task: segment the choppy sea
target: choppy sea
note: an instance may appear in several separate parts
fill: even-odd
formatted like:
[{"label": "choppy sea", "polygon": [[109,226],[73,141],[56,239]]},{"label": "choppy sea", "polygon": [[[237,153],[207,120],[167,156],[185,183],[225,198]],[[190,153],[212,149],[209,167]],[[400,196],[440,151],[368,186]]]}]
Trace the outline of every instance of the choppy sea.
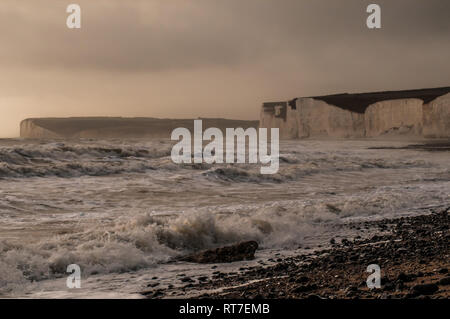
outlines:
[{"label": "choppy sea", "polygon": [[[327,243],[331,237],[347,236],[339,233],[333,226],[355,220],[369,220],[422,213],[450,205],[450,152],[431,152],[418,149],[402,149],[412,141],[350,140],[318,140],[282,141],[280,147],[280,169],[276,175],[260,175],[260,164],[174,164],[170,157],[172,142],[165,140],[112,140],[34,141],[15,139],[0,140],[0,297],[72,297],[81,298],[110,297],[133,298],[151,282],[158,282],[161,286],[179,283],[178,274],[194,275],[211,273],[211,265],[198,265],[173,261],[176,257],[197,251],[247,240],[256,240],[260,245],[256,260],[219,266],[218,270],[229,270],[260,262],[274,255],[290,255],[303,248]],[[66,288],[66,266],[75,263],[82,268],[82,288],[73,290]]]}]

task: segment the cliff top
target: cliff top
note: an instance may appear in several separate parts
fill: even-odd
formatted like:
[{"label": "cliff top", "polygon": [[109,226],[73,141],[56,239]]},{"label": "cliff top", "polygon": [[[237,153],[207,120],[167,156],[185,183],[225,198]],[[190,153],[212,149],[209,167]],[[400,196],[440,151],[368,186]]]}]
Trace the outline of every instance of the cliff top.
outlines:
[{"label": "cliff top", "polygon": [[444,87],[440,88],[420,89],[415,90],[393,91],[376,92],[366,93],[359,93],[351,94],[347,93],[322,96],[310,97],[312,98],[323,101],[327,103],[353,112],[364,113],[368,106],[375,103],[388,100],[407,99],[421,99],[426,104],[434,100],[439,97],[450,93],[450,87]]}]

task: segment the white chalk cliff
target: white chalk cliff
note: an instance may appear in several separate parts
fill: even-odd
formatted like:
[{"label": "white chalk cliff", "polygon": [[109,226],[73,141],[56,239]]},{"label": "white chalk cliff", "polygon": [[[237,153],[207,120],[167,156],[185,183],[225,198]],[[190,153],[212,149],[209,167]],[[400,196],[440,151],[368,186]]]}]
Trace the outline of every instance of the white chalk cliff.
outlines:
[{"label": "white chalk cliff", "polygon": [[260,115],[260,127],[269,128],[280,128],[280,138],[289,139],[319,137],[354,138],[392,136],[413,136],[429,138],[450,138],[450,88],[440,88],[405,91],[386,92],[355,94],[344,94],[306,98],[298,98],[288,102],[278,102],[264,103]]}]

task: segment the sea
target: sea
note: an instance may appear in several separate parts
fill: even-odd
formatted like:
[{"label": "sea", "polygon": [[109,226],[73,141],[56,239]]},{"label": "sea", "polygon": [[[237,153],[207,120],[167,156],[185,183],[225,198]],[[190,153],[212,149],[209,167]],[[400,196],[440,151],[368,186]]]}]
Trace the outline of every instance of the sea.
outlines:
[{"label": "sea", "polygon": [[[1,139],[0,144],[0,298],[140,298],[149,285],[182,287],[180,276],[196,277],[217,271],[232,272],[244,267],[269,264],[268,259],[289,256],[327,245],[331,238],[340,239],[352,236],[342,225],[355,221],[368,221],[427,213],[450,206],[450,151],[422,148],[423,141],[403,140],[293,140],[280,142],[280,167],[278,173],[271,175],[260,175],[260,164],[175,164],[170,157],[173,141],[161,139],[46,140]],[[178,261],[180,257],[191,253],[255,239],[259,245],[255,260],[215,265],[202,265]],[[81,270],[81,288],[67,288],[67,266],[77,264]],[[174,290],[173,297],[186,296],[184,292]]]}]

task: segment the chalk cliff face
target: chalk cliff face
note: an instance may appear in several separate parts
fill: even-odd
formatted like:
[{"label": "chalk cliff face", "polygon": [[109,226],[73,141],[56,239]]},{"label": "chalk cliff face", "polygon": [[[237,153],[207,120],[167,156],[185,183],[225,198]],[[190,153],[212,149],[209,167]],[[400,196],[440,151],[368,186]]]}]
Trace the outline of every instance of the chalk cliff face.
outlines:
[{"label": "chalk cliff face", "polygon": [[53,132],[38,125],[37,125],[33,119],[26,119],[21,122],[20,127],[20,136],[23,137],[44,138],[55,138],[59,136]]},{"label": "chalk cliff face", "polygon": [[276,103],[264,104],[261,113],[260,127],[280,127],[280,137],[287,139],[318,137],[355,138],[391,136],[408,136],[440,138],[450,138],[450,88],[420,90],[358,94],[352,95],[346,94],[312,98],[298,98],[290,102],[279,102],[278,105],[281,110],[275,110]]},{"label": "chalk cliff face", "polygon": [[[170,138],[172,132],[175,128],[182,127],[193,131],[194,119],[167,119],[145,118],[45,118],[27,119],[21,122],[20,127],[21,138],[53,139],[82,138]],[[211,127],[216,127],[225,131],[226,128],[234,128],[241,127],[245,129],[252,127],[258,127],[258,121],[247,121],[220,119],[202,119],[204,128]]]},{"label": "chalk cliff face", "polygon": [[348,111],[329,104],[323,101],[317,100],[310,98],[304,98],[297,101],[297,111],[298,135],[299,138],[318,136],[331,136],[343,138],[354,137],[364,137],[364,116],[360,114]]},{"label": "chalk cliff face", "polygon": [[437,138],[441,138],[450,137],[450,94],[446,94],[427,104],[423,105],[423,133],[424,137]]},{"label": "chalk cliff face", "polygon": [[418,99],[403,99],[401,100],[393,100],[378,102],[369,106],[364,113],[366,134],[367,137],[377,137],[377,136],[394,134],[403,135],[407,134],[420,136],[422,132],[423,105],[423,101]]},{"label": "chalk cliff face", "polygon": [[[280,129],[280,138],[285,139],[293,138],[297,135],[298,129],[296,112],[287,106],[287,103],[283,102],[279,103],[265,103],[261,111],[260,117],[260,121],[259,126],[261,127],[270,128],[275,127]],[[282,113],[278,115],[276,113],[277,106],[282,108],[288,113],[286,114]]]}]

